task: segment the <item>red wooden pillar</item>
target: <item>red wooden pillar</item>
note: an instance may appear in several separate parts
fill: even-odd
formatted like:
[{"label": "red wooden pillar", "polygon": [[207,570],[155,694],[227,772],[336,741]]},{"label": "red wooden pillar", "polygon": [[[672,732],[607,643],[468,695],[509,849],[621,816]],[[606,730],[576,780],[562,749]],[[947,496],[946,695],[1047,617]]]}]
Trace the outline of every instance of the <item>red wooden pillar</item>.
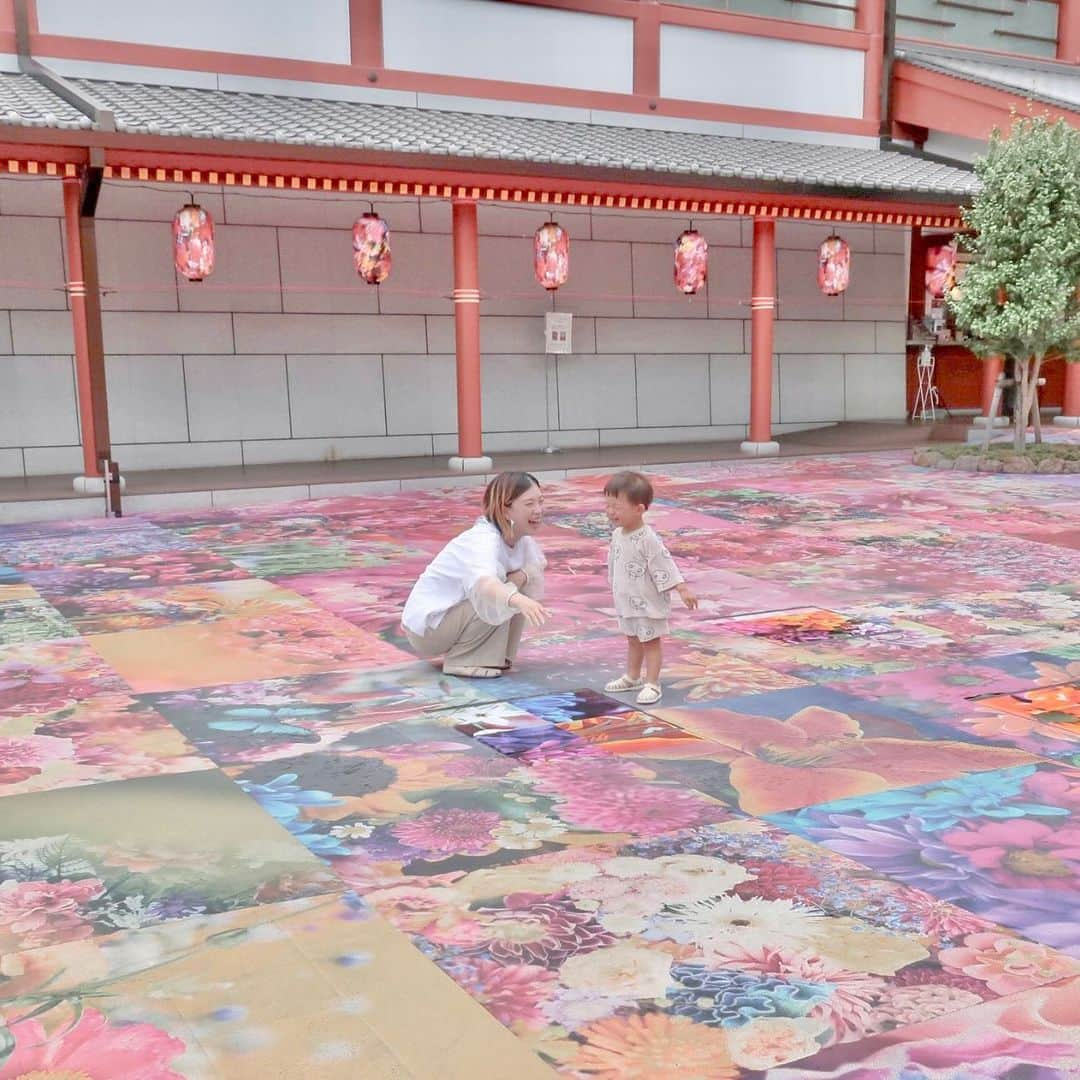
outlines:
[{"label": "red wooden pillar", "polygon": [[1062,414],[1054,418],[1054,423],[1060,426],[1080,427],[1080,361],[1065,364],[1065,379],[1064,398]]},{"label": "red wooden pillar", "polygon": [[1060,0],[1059,5],[1057,46],[1056,55],[1057,59],[1072,64],[1080,64],[1080,0]]},{"label": "red wooden pillar", "polygon": [[751,315],[751,387],[749,439],[741,444],[741,451],[762,457],[779,454],[779,444],[772,440],[771,429],[774,322],[776,299],[775,222],[771,219],[755,218],[753,224]]},{"label": "red wooden pillar", "polygon": [[75,478],[76,490],[101,490],[104,482],[97,479],[101,476],[100,458],[111,457],[104,358],[101,332],[100,301],[97,289],[96,253],[91,220],[85,229],[81,211],[83,185],[80,178],[70,177],[63,180],[63,197],[65,224],[65,240],[69,279],[68,285],[73,323],[76,375],[83,456],[83,476]]},{"label": "red wooden pillar", "polygon": [[[979,419],[986,423],[991,422],[991,413],[995,388],[998,376],[1003,372],[1003,360],[1001,356],[991,356],[982,361],[982,376],[980,402],[981,412]],[[1000,400],[993,419],[1001,415],[1001,403]]]},{"label": "red wooden pillar", "polygon": [[454,199],[452,205],[453,237],[455,336],[457,383],[458,456],[450,458],[450,470],[462,472],[484,472],[491,468],[491,459],[483,455],[482,440],[481,366],[480,337],[477,202],[471,199]]}]

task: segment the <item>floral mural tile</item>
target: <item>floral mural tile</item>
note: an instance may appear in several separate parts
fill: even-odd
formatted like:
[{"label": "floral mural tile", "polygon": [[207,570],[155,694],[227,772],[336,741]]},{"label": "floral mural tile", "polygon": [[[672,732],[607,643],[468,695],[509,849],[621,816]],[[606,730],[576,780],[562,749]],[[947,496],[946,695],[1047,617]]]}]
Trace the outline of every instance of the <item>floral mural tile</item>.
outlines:
[{"label": "floral mural tile", "polygon": [[[987,657],[985,663],[987,667],[999,670],[1019,681],[1017,688],[1035,685],[1045,685],[1066,682],[1074,678],[1080,678],[1080,649],[1056,645],[1046,650],[1025,651]],[[989,690],[1006,689],[1011,687],[995,684]],[[1068,652],[1077,651],[1078,655],[1070,658]]]},{"label": "floral mural tile", "polygon": [[625,665],[625,639],[613,632],[604,633],[606,619],[592,616],[596,632],[583,637],[580,630],[558,630],[534,640],[538,651],[522,652],[512,669],[493,682],[499,684],[492,689],[499,697],[510,700],[539,696],[563,691],[568,687],[587,687],[591,685],[598,689],[621,672]]},{"label": "floral mural tile", "polygon": [[530,713],[556,724],[561,725],[598,716],[610,716],[620,712],[630,711],[632,707],[626,700],[620,700],[588,688],[525,698],[515,698],[513,704]]},{"label": "floral mural tile", "polygon": [[117,675],[84,640],[75,638],[46,642],[33,642],[0,648],[0,719],[52,713],[100,694],[122,693],[129,689]]},{"label": "floral mural tile", "polygon": [[979,708],[1028,720],[1036,725],[1080,725],[1080,680],[1068,683],[1035,687],[1009,694],[978,697],[973,699]]},{"label": "floral mural tile", "polygon": [[887,621],[860,619],[841,613],[818,608],[793,608],[784,610],[761,612],[733,617],[717,624],[717,629],[793,644],[863,637],[891,632],[893,628]]},{"label": "floral mural tile", "polygon": [[676,1075],[733,1078],[815,1056],[830,1046],[855,1043],[908,1021],[948,1015],[1080,972],[1080,963],[911,888],[891,882],[773,826],[738,820],[625,844],[607,840],[576,851],[573,861],[560,852],[540,851],[514,862],[431,879],[388,876],[366,892],[365,901],[413,938],[438,966],[558,1070],[568,1075]]},{"label": "floral mural tile", "polygon": [[596,838],[654,836],[668,831],[732,818],[732,812],[714,799],[661,782],[653,771],[596,749],[554,727],[541,746],[506,755],[449,726],[438,727],[421,720],[410,734],[411,723],[386,725],[335,745],[331,752],[315,751],[226,770],[246,792],[312,851],[329,861],[344,883],[362,889],[390,875],[436,876],[478,866],[511,862],[534,850],[566,850],[570,854]]},{"label": "floral mural tile", "polygon": [[37,596],[21,599],[7,599],[4,592],[0,590],[0,647],[38,641],[44,641],[76,637],[77,631],[54,606]]},{"label": "floral mural tile", "polygon": [[295,611],[317,611],[308,601],[292,592],[256,578],[244,578],[229,581],[91,592],[56,598],[53,605],[81,635],[92,635],[161,628],[188,622],[211,622],[229,618],[266,618],[280,614],[287,617]]},{"label": "floral mural tile", "polygon": [[380,726],[406,720],[418,721],[488,700],[482,682],[447,678],[426,664],[377,672],[338,672],[143,695],[139,698],[165,716],[204,754],[220,765],[252,763],[328,747],[342,741],[349,742]]},{"label": "floral mural tile", "polygon": [[1015,694],[1001,694],[979,697],[968,703],[968,707],[955,722],[958,731],[993,744],[1019,747],[1037,755],[1080,766],[1080,725],[1073,719],[1062,719],[1058,708],[1064,703],[1066,717],[1071,717],[1069,684],[1061,684],[1067,689],[1044,687]]},{"label": "floral mural tile", "polygon": [[49,599],[89,592],[201,583],[248,578],[249,574],[226,559],[210,553],[181,549],[113,557],[97,561],[69,562],[52,569],[25,571],[25,579]]},{"label": "floral mural tile", "polygon": [[0,952],[0,1001],[14,1045],[0,1075],[140,1069],[149,1076],[427,1076],[434,1061],[448,1080],[551,1076],[624,1078],[926,1080],[1045,1080],[1076,1071],[1073,1004],[1080,940],[1075,930],[1074,799],[1080,757],[1072,696],[1080,672],[1076,575],[1066,557],[1075,527],[1075,479],[976,476],[930,489],[904,453],[656,469],[653,519],[701,600],[698,611],[676,611],[665,647],[664,699],[647,712],[601,689],[626,663],[604,570],[610,526],[602,512],[602,473],[545,485],[549,623],[526,634],[516,667],[497,680],[460,680],[413,656],[399,632],[400,605],[429,558],[476,517],[475,498],[456,490],[350,497],[113,521],[0,527]]},{"label": "floral mural tile", "polygon": [[707,642],[698,640],[695,634],[672,642],[662,671],[665,704],[682,703],[691,706],[715,701],[735,695],[763,694],[810,685],[805,679],[780,670],[768,663],[742,657],[727,647],[717,649],[715,641]]},{"label": "floral mural tile", "polygon": [[195,915],[228,911],[261,903],[331,891],[337,884],[317,859],[216,770],[130,780],[4,798],[0,824],[0,946],[5,952],[36,948]]},{"label": "floral mural tile", "polygon": [[789,814],[771,815],[769,819],[893,878],[912,885],[1035,940],[1080,957],[1080,926],[1073,917],[1080,892],[1080,770],[1067,765],[1033,764],[953,778],[937,784],[880,792],[859,798],[834,800]]},{"label": "floral mural tile", "polygon": [[265,541],[234,545],[230,544],[220,549],[226,552],[230,560],[248,573],[260,577],[287,577],[292,575],[337,570],[353,565],[348,544],[343,541],[291,539],[276,541]]},{"label": "floral mural tile", "polygon": [[769,1080],[884,1080],[895,1077],[994,1077],[1000,1080],[1069,1080],[1080,1073],[1080,980],[1073,978],[978,1005],[946,1016],[927,1018],[918,1004],[918,995],[911,995],[916,1008],[903,1011],[893,1029],[855,1043],[829,1048],[794,1065],[769,1071]]},{"label": "floral mural tile", "polygon": [[138,693],[150,693],[332,670],[349,665],[367,669],[412,664],[415,658],[371,634],[317,611],[294,609],[245,618],[226,618],[212,622],[183,622],[160,628],[95,635],[87,641]]},{"label": "floral mural tile", "polygon": [[96,522],[80,530],[63,528],[61,523],[30,526],[30,536],[18,531],[19,527],[5,527],[5,563],[24,573],[62,569],[73,564],[95,564],[142,555],[150,555],[184,551],[191,546],[184,537],[145,520],[122,519],[102,523]]},{"label": "floral mural tile", "polygon": [[1032,684],[1030,675],[1011,674],[998,665],[999,658],[981,658],[979,662],[957,662],[939,663],[847,679],[844,683],[843,691],[865,699],[876,701],[884,707],[916,713],[930,720],[952,725],[953,719],[971,713],[973,699],[983,694],[1021,689]]},{"label": "floral mural tile", "polygon": [[[663,775],[693,784],[702,774],[714,791],[729,789],[734,805],[749,813],[763,815],[843,798],[1032,761],[1032,756],[1024,751],[936,737],[921,716],[883,708],[873,702],[822,688],[730,699],[715,706],[696,708],[653,708],[654,715],[702,738],[699,762],[666,763]],[[657,758],[668,756],[663,744],[652,751]]]},{"label": "floral mural tile", "polygon": [[305,597],[320,608],[364,629],[378,633],[395,629],[400,623],[402,603],[402,582],[410,576],[418,577],[426,565],[426,560],[410,565],[396,563],[384,570],[350,568],[322,573],[293,575],[281,581],[289,590]]},{"label": "floral mural tile", "polygon": [[0,1076],[52,1075],[57,1067],[89,1076],[211,1080],[225,1076],[319,1077],[329,1080],[420,1080],[433,1060],[440,1062],[440,1075],[457,1080],[497,1080],[509,1065],[522,1080],[539,1080],[552,1074],[530,1051],[448,981],[397,931],[352,898],[338,894],[174,921],[21,953],[19,974],[6,980],[0,1013],[15,1044]]},{"label": "floral mural tile", "polygon": [[622,755],[649,758],[655,751],[659,757],[678,752],[691,758],[702,751],[703,739],[681,728],[643,712],[625,711],[605,716],[591,716],[560,723],[559,728],[605,751]]},{"label": "floral mural tile", "polygon": [[13,566],[0,564],[0,599],[8,600],[32,598],[36,593],[25,581],[20,572]]},{"label": "floral mural tile", "polygon": [[108,781],[212,768],[212,762],[203,756],[160,714],[123,693],[103,694],[69,703],[53,712],[0,716],[0,796],[37,792]]}]

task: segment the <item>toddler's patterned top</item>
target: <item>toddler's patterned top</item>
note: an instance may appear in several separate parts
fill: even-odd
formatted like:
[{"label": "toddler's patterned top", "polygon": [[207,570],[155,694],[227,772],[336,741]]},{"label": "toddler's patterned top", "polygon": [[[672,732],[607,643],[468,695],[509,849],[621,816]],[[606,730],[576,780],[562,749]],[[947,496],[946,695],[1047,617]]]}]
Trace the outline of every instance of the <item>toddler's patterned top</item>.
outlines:
[{"label": "toddler's patterned top", "polygon": [[608,574],[613,593],[616,612],[621,618],[645,618],[664,619],[669,616],[671,608],[670,590],[685,580],[661,540],[650,526],[645,525],[629,534],[617,527],[612,533],[608,562]]}]

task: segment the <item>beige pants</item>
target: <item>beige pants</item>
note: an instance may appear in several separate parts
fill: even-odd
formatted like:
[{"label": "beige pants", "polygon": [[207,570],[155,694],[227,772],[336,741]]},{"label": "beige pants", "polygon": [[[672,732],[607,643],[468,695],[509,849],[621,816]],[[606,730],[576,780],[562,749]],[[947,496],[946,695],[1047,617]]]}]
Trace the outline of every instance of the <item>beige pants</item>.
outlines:
[{"label": "beige pants", "polygon": [[[416,653],[423,658],[432,659],[442,656],[446,666],[458,668],[465,667],[501,668],[515,660],[525,621],[523,615],[516,615],[506,622],[494,626],[479,617],[470,601],[466,599],[447,611],[438,626],[420,636],[403,627],[406,637]],[[534,596],[529,584],[519,591],[528,596]]]}]

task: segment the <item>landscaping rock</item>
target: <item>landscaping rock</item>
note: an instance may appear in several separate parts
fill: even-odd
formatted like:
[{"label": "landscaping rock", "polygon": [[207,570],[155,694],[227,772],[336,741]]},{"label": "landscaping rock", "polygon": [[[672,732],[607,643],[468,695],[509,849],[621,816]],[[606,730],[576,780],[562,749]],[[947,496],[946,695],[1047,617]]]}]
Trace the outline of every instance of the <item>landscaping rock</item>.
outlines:
[{"label": "landscaping rock", "polygon": [[1003,472],[1015,474],[1028,473],[1034,472],[1034,464],[1030,459],[1020,456],[1005,458],[1003,462]]},{"label": "landscaping rock", "polygon": [[972,455],[966,455],[955,459],[954,468],[959,471],[974,472],[979,470],[980,459],[976,456]]},{"label": "landscaping rock", "polygon": [[985,473],[999,473],[1003,472],[1003,463],[1000,459],[994,458],[984,458],[979,460],[978,465],[978,471]]},{"label": "landscaping rock", "polygon": [[1052,458],[1045,458],[1038,462],[1035,471],[1041,474],[1060,474],[1063,470],[1063,464],[1062,459]]},{"label": "landscaping rock", "polygon": [[1066,460],[1063,464],[1062,472],[1072,474],[1080,474],[1080,460]]}]

